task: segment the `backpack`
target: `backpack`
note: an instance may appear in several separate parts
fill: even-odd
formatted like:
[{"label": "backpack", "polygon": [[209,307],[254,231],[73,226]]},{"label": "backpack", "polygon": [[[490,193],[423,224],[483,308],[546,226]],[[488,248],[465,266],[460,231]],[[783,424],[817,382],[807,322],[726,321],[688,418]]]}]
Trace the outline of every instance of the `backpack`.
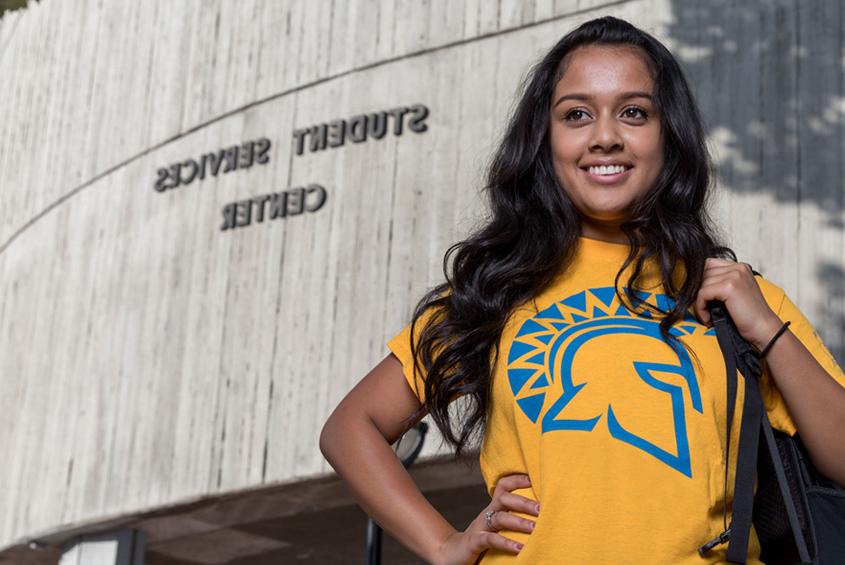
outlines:
[{"label": "backpack", "polygon": [[[772,429],[762,399],[758,383],[762,370],[758,351],[740,336],[723,303],[714,300],[708,305],[727,370],[727,462],[730,452],[731,429],[737,394],[737,369],[745,379],[745,393],[739,440],[732,519],[730,525],[719,536],[700,547],[699,552],[703,555],[717,545],[728,542],[727,561],[745,564],[752,522],[761,545],[761,560],[770,565],[790,565],[799,564],[828,565],[845,563],[845,489],[822,475],[814,466],[798,435],[792,436]],[[757,492],[753,492],[756,470]],[[727,488],[727,468],[724,481]]]}]

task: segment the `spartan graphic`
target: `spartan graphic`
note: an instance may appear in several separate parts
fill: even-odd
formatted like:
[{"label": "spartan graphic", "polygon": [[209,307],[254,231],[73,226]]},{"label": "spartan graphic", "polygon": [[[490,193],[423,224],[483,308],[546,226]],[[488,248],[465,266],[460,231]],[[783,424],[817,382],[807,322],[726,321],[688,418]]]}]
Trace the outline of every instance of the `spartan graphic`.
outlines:
[{"label": "spartan graphic", "polygon": [[[670,452],[631,431],[614,413],[612,400],[607,407],[607,427],[612,437],[635,447],[688,477],[692,477],[683,388],[679,385],[661,380],[656,374],[671,374],[680,376],[688,391],[692,410],[703,413],[702,402],[697,378],[688,352],[680,346],[673,347],[664,340],[659,330],[659,321],[652,318],[648,310],[633,314],[620,302],[613,287],[588,289],[551,305],[523,323],[511,345],[508,356],[508,380],[516,402],[524,414],[533,422],[540,425],[542,433],[565,431],[591,432],[602,417],[601,413],[585,420],[568,417],[566,408],[589,382],[578,382],[572,371],[574,359],[583,345],[596,337],[617,334],[644,336],[658,341],[661,346],[676,354],[677,364],[660,363],[631,359],[631,376],[665,394],[672,410],[672,421],[665,424],[674,428],[675,453]],[[681,323],[672,328],[670,333],[676,337],[696,333],[715,334],[701,325],[688,313]],[[674,301],[666,295],[637,292],[637,296],[665,311],[674,307]]]}]

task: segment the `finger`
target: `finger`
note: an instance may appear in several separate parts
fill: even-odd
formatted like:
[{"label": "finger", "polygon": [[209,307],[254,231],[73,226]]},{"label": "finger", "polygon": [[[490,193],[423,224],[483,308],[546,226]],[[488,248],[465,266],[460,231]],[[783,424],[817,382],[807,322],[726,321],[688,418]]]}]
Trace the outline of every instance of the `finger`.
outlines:
[{"label": "finger", "polygon": [[744,266],[752,276],[755,276],[753,267],[748,263],[739,263]]},{"label": "finger", "polygon": [[705,264],[705,269],[718,267],[723,266],[727,266],[736,265],[737,263],[731,260],[720,258],[712,257],[706,259]]},{"label": "finger", "polygon": [[749,268],[743,264],[735,264],[727,266],[721,266],[710,268],[705,270],[702,276],[702,283],[707,280],[713,277],[734,277],[739,280],[746,280],[750,281],[754,279],[753,275]]},{"label": "finger", "polygon": [[702,307],[697,299],[693,306],[693,312],[697,319],[704,325],[709,327],[711,324],[711,316],[706,304]]},{"label": "finger", "polygon": [[539,515],[540,504],[535,500],[526,497],[511,493],[504,493],[499,498],[499,502],[505,509],[517,511],[533,515]]},{"label": "finger", "polygon": [[703,278],[700,288],[707,286],[719,285],[721,284],[730,282],[730,284],[735,285],[742,283],[741,278],[743,276],[735,271],[728,271],[728,272],[719,274],[709,275]]},{"label": "finger", "polygon": [[753,274],[749,265],[744,263],[733,263],[729,265],[712,266],[704,269],[703,276],[709,276],[721,274],[733,273],[739,276],[753,278]]},{"label": "finger", "polygon": [[705,269],[703,276],[710,276],[728,273],[736,271],[737,272],[744,272],[746,269],[736,264],[726,265],[712,266]]},{"label": "finger", "polygon": [[708,302],[713,299],[710,292],[708,291],[708,287],[702,286],[699,290],[695,301],[694,308],[698,316],[706,326],[711,324],[711,316],[708,307]]},{"label": "finger", "polygon": [[501,530],[509,530],[530,533],[534,530],[535,522],[531,520],[521,517],[506,511],[496,511],[491,518],[491,528],[496,531]]},{"label": "finger", "polygon": [[[710,314],[707,307],[710,300],[726,300],[727,296],[712,297],[708,294],[715,285],[717,291],[726,290],[732,293],[734,286],[742,284],[742,280],[744,268],[739,266],[731,261],[730,265],[716,266],[706,271],[702,279],[694,306],[694,310],[699,319],[708,326],[710,322]],[[709,289],[703,295],[702,292],[705,289]],[[727,287],[721,287],[727,283]]]},{"label": "finger", "polygon": [[703,273],[703,277],[731,273],[733,273],[741,277],[747,277],[752,280],[755,276],[752,267],[747,263],[738,263],[729,261],[722,263],[706,263]]},{"label": "finger", "polygon": [[695,303],[695,309],[702,321],[709,325],[711,321],[709,311],[707,307],[709,301],[716,300],[726,302],[733,291],[734,283],[731,279],[721,279],[701,286],[698,292]]},{"label": "finger", "polygon": [[512,491],[521,488],[531,487],[531,484],[529,476],[525,474],[514,474],[505,476],[499,479],[494,490],[494,499],[498,493],[499,494]]},{"label": "finger", "polygon": [[712,282],[708,284],[704,284],[700,287],[695,300],[693,308],[697,316],[705,326],[712,326],[712,317],[709,310],[709,302],[715,299],[711,297],[712,292],[709,286]]},{"label": "finger", "polygon": [[523,544],[507,538],[497,533],[484,531],[472,534],[469,541],[470,548],[473,553],[477,554],[487,549],[493,548],[512,553],[519,553],[523,546]]}]

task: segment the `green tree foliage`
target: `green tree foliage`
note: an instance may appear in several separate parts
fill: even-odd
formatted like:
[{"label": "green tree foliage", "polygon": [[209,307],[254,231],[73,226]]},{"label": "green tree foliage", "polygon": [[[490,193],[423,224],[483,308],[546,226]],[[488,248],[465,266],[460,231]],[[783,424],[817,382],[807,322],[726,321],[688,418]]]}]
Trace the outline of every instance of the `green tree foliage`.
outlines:
[{"label": "green tree foliage", "polygon": [[0,19],[8,11],[20,9],[26,7],[27,3],[27,0],[0,0]]}]

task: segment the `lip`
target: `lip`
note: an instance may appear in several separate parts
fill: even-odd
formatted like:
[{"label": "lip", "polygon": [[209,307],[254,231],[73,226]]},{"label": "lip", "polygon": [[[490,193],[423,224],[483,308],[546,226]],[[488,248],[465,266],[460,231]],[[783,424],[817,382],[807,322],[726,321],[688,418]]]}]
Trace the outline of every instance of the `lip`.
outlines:
[{"label": "lip", "polygon": [[611,185],[618,184],[625,181],[634,167],[630,167],[623,172],[610,175],[605,175],[591,174],[588,168],[581,168],[582,172],[587,176],[587,178],[593,182],[604,185]]},{"label": "lip", "polygon": [[627,161],[614,159],[609,159],[605,160],[598,160],[581,164],[580,167],[584,169],[587,169],[592,166],[604,166],[621,165],[627,168],[634,167],[631,163]]}]

